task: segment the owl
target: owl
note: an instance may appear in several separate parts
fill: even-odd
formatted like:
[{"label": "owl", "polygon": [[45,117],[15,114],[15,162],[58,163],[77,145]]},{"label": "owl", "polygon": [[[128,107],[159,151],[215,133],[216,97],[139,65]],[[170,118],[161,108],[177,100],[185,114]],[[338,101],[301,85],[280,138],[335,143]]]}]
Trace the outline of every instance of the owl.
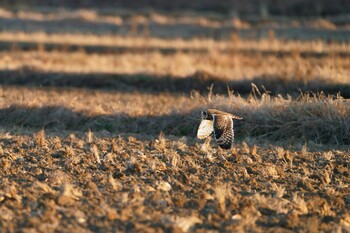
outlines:
[{"label": "owl", "polygon": [[198,128],[197,134],[197,138],[202,139],[206,138],[214,132],[214,136],[218,145],[224,149],[231,149],[234,138],[233,120],[242,120],[243,118],[232,114],[214,109],[208,109],[201,112],[201,122]]}]

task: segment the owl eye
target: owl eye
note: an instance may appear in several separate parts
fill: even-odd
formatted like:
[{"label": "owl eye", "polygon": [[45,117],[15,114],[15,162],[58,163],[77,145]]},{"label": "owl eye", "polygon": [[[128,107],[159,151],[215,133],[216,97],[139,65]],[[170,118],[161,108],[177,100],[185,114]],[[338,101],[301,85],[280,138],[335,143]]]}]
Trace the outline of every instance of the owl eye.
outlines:
[{"label": "owl eye", "polygon": [[201,112],[202,118],[206,118],[207,116],[207,112],[205,111],[203,111]]}]

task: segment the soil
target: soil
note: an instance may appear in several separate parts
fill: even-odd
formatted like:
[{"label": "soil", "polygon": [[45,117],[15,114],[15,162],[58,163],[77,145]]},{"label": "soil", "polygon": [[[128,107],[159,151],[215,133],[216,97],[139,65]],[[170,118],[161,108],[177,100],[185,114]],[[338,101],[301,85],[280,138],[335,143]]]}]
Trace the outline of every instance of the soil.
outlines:
[{"label": "soil", "polygon": [[214,142],[199,143],[184,137],[180,138],[167,138],[163,135],[153,139],[143,137],[103,135],[95,136],[91,131],[84,135],[52,135],[46,136],[44,130],[32,135],[17,135],[3,134],[0,139],[1,151],[0,227],[2,232],[175,232],[230,232],[234,231],[267,232],[285,232],[306,231],[310,232],[350,230],[349,152],[337,150],[322,152],[308,151],[305,146],[301,151],[285,150],[280,147],[269,147],[249,146],[245,142],[236,144],[230,151],[217,150]]}]

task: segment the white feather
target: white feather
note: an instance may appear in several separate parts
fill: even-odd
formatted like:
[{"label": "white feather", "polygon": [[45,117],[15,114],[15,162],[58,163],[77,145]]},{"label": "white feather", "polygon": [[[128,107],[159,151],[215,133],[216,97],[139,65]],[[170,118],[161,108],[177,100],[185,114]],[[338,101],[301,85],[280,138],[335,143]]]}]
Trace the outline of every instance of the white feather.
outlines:
[{"label": "white feather", "polygon": [[213,121],[209,120],[202,120],[200,124],[197,132],[197,136],[199,139],[203,139],[209,136],[210,136],[214,129],[213,126]]}]

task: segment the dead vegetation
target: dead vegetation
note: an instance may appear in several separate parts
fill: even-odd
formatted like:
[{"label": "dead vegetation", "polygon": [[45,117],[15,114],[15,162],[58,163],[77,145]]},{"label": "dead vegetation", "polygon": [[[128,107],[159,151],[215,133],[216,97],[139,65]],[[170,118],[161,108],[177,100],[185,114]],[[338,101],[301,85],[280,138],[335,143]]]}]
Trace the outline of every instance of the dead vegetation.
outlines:
[{"label": "dead vegetation", "polygon": [[[317,144],[344,145],[349,145],[349,129],[350,125],[349,116],[350,107],[349,101],[339,98],[328,97],[324,95],[312,96],[306,94],[297,100],[292,98],[274,97],[265,94],[259,99],[252,97],[245,98],[237,96],[225,96],[215,95],[209,98],[201,95],[193,96],[173,96],[165,93],[155,94],[127,94],[105,93],[100,91],[72,90],[43,90],[23,88],[14,92],[12,88],[8,88],[2,92],[6,97],[1,104],[0,121],[4,128],[23,127],[30,129],[39,130],[43,128],[57,131],[58,130],[87,131],[91,129],[95,131],[104,131],[110,134],[135,134],[158,135],[161,131],[168,135],[185,136],[195,136],[196,127],[199,122],[198,115],[202,109],[213,107],[232,112],[243,117],[245,121],[237,122],[237,139],[251,138],[260,139],[268,139],[274,142],[283,142],[293,146],[302,143],[310,141]],[[21,95],[24,91],[26,96]]]},{"label": "dead vegetation", "polygon": [[5,42],[9,42],[20,45],[20,43],[26,42],[35,44],[36,46],[41,45],[51,44],[55,45],[57,49],[70,45],[78,45],[84,48],[84,46],[104,46],[110,49],[114,47],[124,47],[130,49],[136,48],[140,51],[150,48],[183,50],[194,51],[202,50],[207,51],[216,50],[224,52],[231,51],[259,51],[284,52],[299,53],[306,52],[319,54],[326,53],[350,53],[350,47],[348,43],[336,42],[328,42],[321,40],[301,41],[277,39],[272,28],[268,31],[269,37],[263,37],[258,40],[254,39],[245,39],[240,38],[238,33],[232,33],[230,38],[225,40],[217,40],[210,38],[194,38],[190,39],[176,38],[166,39],[151,37],[147,37],[143,36],[137,37],[129,35],[125,36],[115,35],[103,35],[85,34],[53,33],[35,32],[29,33],[5,31],[0,32],[0,41]]},{"label": "dead vegetation", "polygon": [[3,70],[20,70],[25,69],[22,76],[31,75],[26,72],[49,73],[96,74],[147,75],[155,77],[163,76],[182,77],[186,77],[191,76],[197,72],[207,73],[207,76],[226,80],[231,81],[262,79],[281,82],[299,82],[302,84],[325,82],[330,84],[345,83],[349,83],[350,69],[348,62],[348,57],[328,56],[319,58],[311,57],[301,57],[299,53],[283,57],[277,54],[264,54],[259,52],[251,54],[225,54],[218,52],[213,52],[206,54],[197,54],[178,52],[174,54],[163,54],[159,52],[139,53],[107,54],[95,54],[89,55],[84,52],[61,52],[57,51],[49,52],[1,52],[0,68]]}]

